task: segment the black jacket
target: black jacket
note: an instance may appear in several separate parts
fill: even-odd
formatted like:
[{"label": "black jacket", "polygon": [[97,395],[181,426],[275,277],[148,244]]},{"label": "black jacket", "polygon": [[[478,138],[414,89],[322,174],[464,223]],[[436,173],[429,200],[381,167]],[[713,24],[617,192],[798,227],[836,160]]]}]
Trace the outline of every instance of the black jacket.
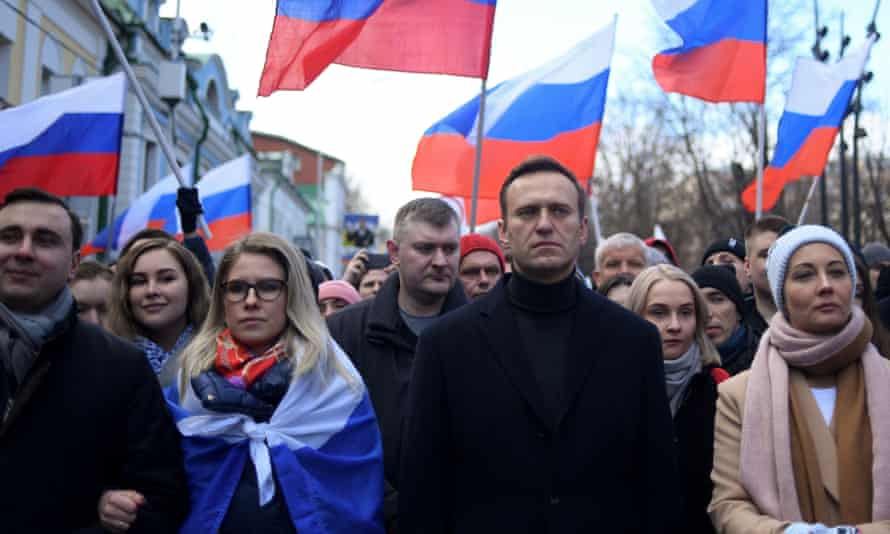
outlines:
[{"label": "black jacket", "polygon": [[[396,492],[404,432],[404,418],[406,410],[407,385],[399,376],[399,366],[413,363],[417,338],[403,321],[398,307],[399,275],[393,272],[373,299],[369,299],[348,307],[328,318],[328,325],[331,335],[351,359],[365,382],[381,429],[383,443],[386,492],[384,512],[387,523],[391,525],[398,513],[398,496]],[[457,281],[447,296],[441,314],[449,313],[467,302],[462,285]]]},{"label": "black jacket", "polygon": [[763,334],[755,334],[751,326],[743,323],[745,330],[743,342],[730,353],[726,355],[725,350],[720,350],[721,359],[722,363],[721,367],[731,375],[734,376],[750,368],[757,350],[760,337]]},{"label": "black jacket", "polygon": [[655,534],[670,531],[680,507],[670,413],[666,396],[660,340],[653,325],[577,283],[577,304],[566,356],[566,400],[556,418],[551,417],[517,332],[517,320],[506,295],[505,278],[487,295],[445,317],[421,335],[411,385],[411,417],[405,442],[400,483],[400,522],[402,534],[509,532],[515,534],[610,532]]},{"label": "black jacket", "polygon": [[[43,346],[24,381],[17,390],[13,407],[0,429],[0,528],[5,534],[48,532],[105,532],[99,527],[98,504],[102,492],[111,489],[133,489],[143,494],[147,500],[128,533],[154,533],[175,532],[188,511],[188,493],[178,432],[166,408],[158,382],[144,354],[134,346],[78,319],[72,306],[65,328]],[[12,331],[7,324],[0,324],[5,333]]]},{"label": "black jacket", "polygon": [[711,368],[707,368],[692,378],[679,409],[674,419],[674,428],[678,459],[678,466],[683,488],[683,526],[679,531],[688,534],[711,534],[715,532],[707,512],[713,490],[713,484],[710,477],[713,464],[714,428],[718,390],[716,382],[711,374]]}]

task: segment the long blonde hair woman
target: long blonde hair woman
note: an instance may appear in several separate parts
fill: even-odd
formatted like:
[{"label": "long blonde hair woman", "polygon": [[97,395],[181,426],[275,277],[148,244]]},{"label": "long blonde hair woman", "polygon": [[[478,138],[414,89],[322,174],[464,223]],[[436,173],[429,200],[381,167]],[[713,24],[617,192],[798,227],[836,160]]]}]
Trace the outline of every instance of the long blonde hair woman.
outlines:
[{"label": "long blonde hair woman", "polygon": [[[327,533],[382,532],[383,461],[379,431],[364,385],[346,355],[331,339],[317,306],[304,257],[292,246],[273,234],[257,233],[244,237],[224,251],[215,280],[208,317],[183,354],[178,396],[171,395],[171,407],[183,438],[186,468],[193,491],[192,510],[181,532],[311,532],[323,527]],[[343,494],[343,488],[350,488],[352,494]]]},{"label": "long blonde hair woman", "polygon": [[714,422],[717,397],[717,383],[729,376],[720,367],[719,355],[706,333],[707,319],[707,304],[697,285],[689,275],[673,265],[659,264],[642,271],[633,282],[628,299],[630,309],[655,325],[661,334],[665,371],[666,387],[673,417],[675,442],[678,450],[678,466],[681,477],[679,489],[683,492],[684,508],[678,515],[683,518],[683,527],[679,531],[691,534],[710,534],[714,532],[706,511],[714,487],[709,476],[712,466]]}]

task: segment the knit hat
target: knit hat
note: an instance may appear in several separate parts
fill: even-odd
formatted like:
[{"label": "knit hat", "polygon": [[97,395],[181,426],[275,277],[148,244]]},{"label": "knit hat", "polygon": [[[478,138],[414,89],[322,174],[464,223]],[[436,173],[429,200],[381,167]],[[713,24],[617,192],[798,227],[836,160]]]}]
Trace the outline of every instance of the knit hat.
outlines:
[{"label": "knit hat", "polygon": [[862,251],[865,261],[865,262],[869,269],[873,268],[883,263],[890,262],[890,248],[880,243],[874,242],[865,245]]},{"label": "knit hat", "polygon": [[505,271],[505,259],[503,253],[497,243],[489,237],[480,234],[473,233],[462,236],[460,243],[460,263],[465,257],[472,252],[482,250],[490,252],[496,255],[502,271]]},{"label": "knit hat", "polygon": [[744,299],[742,291],[736,277],[733,265],[706,265],[698,268],[692,273],[692,277],[700,288],[712,288],[716,289],[722,293],[733,302],[740,316],[744,314]]},{"label": "knit hat", "polygon": [[706,250],[701,260],[701,264],[704,265],[706,260],[711,256],[719,252],[727,252],[733,254],[741,260],[745,260],[746,256],[746,251],[744,242],[735,238],[728,238],[719,240],[711,244]]},{"label": "knit hat", "polygon": [[355,288],[347,282],[342,280],[334,280],[321,283],[319,287],[319,302],[334,298],[342,300],[350,305],[360,301],[361,297]]},{"label": "knit hat", "polygon": [[852,280],[851,289],[851,297],[855,295],[855,290],[857,277],[854,258],[851,249],[844,239],[836,232],[826,227],[818,225],[802,225],[780,236],[772,245],[769,250],[767,260],[767,276],[777,310],[785,314],[783,287],[789,262],[794,253],[803,246],[813,243],[823,243],[831,246],[840,252],[846,264]]}]

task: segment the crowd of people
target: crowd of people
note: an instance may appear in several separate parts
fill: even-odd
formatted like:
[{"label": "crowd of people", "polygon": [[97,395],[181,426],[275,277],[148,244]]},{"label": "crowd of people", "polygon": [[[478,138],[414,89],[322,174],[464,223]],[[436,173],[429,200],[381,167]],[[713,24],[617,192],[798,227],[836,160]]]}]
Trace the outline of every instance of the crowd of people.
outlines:
[{"label": "crowd of people", "polygon": [[576,265],[588,233],[584,193],[573,174],[555,160],[536,156],[514,168],[501,187],[497,237],[460,233],[459,217],[444,200],[413,199],[398,210],[385,254],[359,250],[338,280],[310,255],[272,234],[253,233],[229,245],[216,264],[196,229],[201,207],[194,190],[181,189],[177,201],[185,237],[181,242],[157,229],[134,234],[112,265],[80,259],[81,223],[62,200],[37,189],[16,189],[0,205],[0,529],[4,532],[438,533],[543,532],[862,534],[890,533],[890,248],[876,242],[857,251],[831,228],[792,225],[779,216],[762,216],[742,235],[716,240],[688,273],[670,242],[618,232],[597,244],[594,269],[587,277]]}]

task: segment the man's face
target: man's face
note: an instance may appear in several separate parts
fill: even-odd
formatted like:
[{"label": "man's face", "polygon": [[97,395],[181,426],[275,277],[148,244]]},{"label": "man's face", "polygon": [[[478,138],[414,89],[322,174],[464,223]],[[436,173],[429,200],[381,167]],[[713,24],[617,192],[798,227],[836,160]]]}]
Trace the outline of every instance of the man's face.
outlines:
[{"label": "man's face", "polygon": [[705,265],[732,265],[735,271],[736,277],[740,287],[743,293],[749,293],[751,289],[744,260],[739,258],[730,252],[722,251],[713,254],[705,260]]},{"label": "man's face", "polygon": [[77,304],[78,316],[82,321],[102,326],[104,325],[108,309],[108,299],[111,292],[111,281],[101,277],[90,279],[82,279],[74,281],[70,285],[71,291]]},{"label": "man's face", "polygon": [[71,278],[79,262],[79,254],[72,250],[71,222],[68,213],[60,206],[39,202],[18,202],[0,210],[0,300],[12,310],[30,313],[35,313],[45,308],[59,293]]},{"label": "man's face", "polygon": [[551,171],[543,171],[523,176],[514,181],[506,191],[506,218],[499,222],[499,239],[508,245],[512,255],[512,263],[514,270],[535,281],[542,283],[554,283],[564,279],[573,272],[581,246],[586,242],[588,234],[587,218],[578,212],[578,192],[564,175]]},{"label": "man's face", "polygon": [[746,270],[751,283],[755,290],[763,294],[770,294],[769,282],[767,278],[766,263],[769,248],[779,235],[776,232],[766,231],[753,236],[746,241],[747,258],[746,259]]},{"label": "man's face", "polygon": [[400,288],[422,298],[439,298],[447,295],[454,283],[459,259],[459,229],[454,221],[440,228],[421,221],[409,221],[399,236],[399,243],[391,240],[387,243],[388,251],[393,262],[398,265],[400,280]]},{"label": "man's face", "polygon": [[646,268],[646,261],[644,252],[639,247],[633,246],[622,247],[607,249],[603,255],[603,260],[598,270],[594,271],[594,282],[599,285],[620,274],[627,274],[633,279]]},{"label": "man's face", "polygon": [[363,300],[375,297],[389,275],[382,269],[372,269],[367,271],[360,281],[358,290],[360,295]]},{"label": "man's face", "polygon": [[468,299],[478,298],[491,290],[503,274],[498,257],[493,253],[486,250],[476,250],[466,255],[460,263],[459,276],[464,288],[465,293]]}]

